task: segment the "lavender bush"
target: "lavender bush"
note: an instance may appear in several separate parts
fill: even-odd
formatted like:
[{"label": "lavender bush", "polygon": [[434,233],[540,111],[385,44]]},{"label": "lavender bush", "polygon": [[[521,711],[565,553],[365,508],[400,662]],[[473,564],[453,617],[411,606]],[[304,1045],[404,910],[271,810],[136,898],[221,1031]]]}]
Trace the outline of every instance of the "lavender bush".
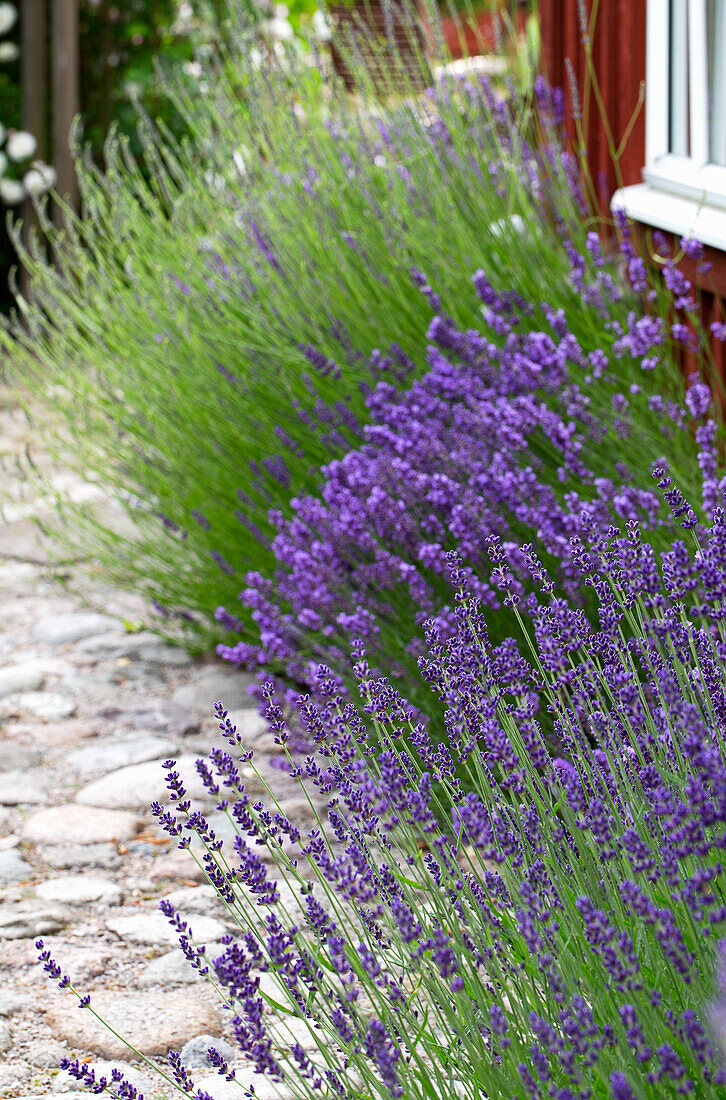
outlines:
[{"label": "lavender bush", "polygon": [[[518,294],[535,309],[520,320],[520,331],[543,329],[539,303],[548,300],[584,354],[610,357],[634,311],[643,323],[641,295],[649,280],[636,254],[627,259],[637,286],[620,277],[617,260],[594,252],[577,164],[559,145],[560,99],[538,80],[533,96],[509,94],[480,79],[462,81],[444,73],[424,94],[351,99],[323,66],[291,57],[258,68],[243,36],[203,72],[203,84],[175,90],[192,142],[181,148],[146,121],[140,129],[147,155],[148,182],[125,154],[123,143],[109,136],[106,174],[79,160],[83,212],[60,236],[47,226],[57,263],[49,267],[40,248],[23,255],[33,279],[29,300],[18,298],[19,321],[0,337],[17,383],[32,392],[32,407],[63,456],[123,506],[130,523],[120,522],[119,509],[91,513],[64,500],[67,536],[117,581],[140,590],[167,615],[180,616],[207,641],[221,639],[214,608],[234,605],[246,569],[272,574],[270,507],[290,515],[288,500],[320,489],[320,467],[356,445],[369,414],[363,390],[372,383],[370,356],[397,343],[414,366],[409,383],[424,373],[431,305],[411,282],[410,269],[422,270],[444,298],[456,327],[474,328],[482,315],[467,274],[482,267],[499,294]],[[664,441],[657,418],[647,415],[630,438],[630,451],[642,443],[640,458],[664,454],[687,486],[696,463],[687,432]],[[678,340],[666,320],[669,302],[653,302],[663,327],[653,388],[673,396],[678,387]],[[611,422],[610,393],[592,385],[587,414]],[[647,385],[638,359],[620,360],[621,387]],[[594,477],[611,477],[609,455],[604,466],[590,465]],[[556,470],[544,466],[540,478],[558,488]],[[248,642],[256,629],[244,612]]]},{"label": "lavender bush", "polygon": [[[433,620],[426,624],[427,652],[418,659],[420,675],[446,707],[447,743],[437,746],[386,677],[372,677],[362,642],[353,647],[360,706],[341,697],[332,671],[321,665],[317,674],[318,705],[302,695],[290,729],[270,685],[265,690],[270,731],[319,816],[313,828],[303,832],[286,819],[271,789],[265,801],[247,794],[240,769],[256,767],[220,702],[216,708],[226,747],[214,748],[197,769],[237,837],[229,847],[215,835],[215,820],[193,812],[172,761],[167,762],[170,805],[153,807],[162,828],[195,855],[238,926],[219,956],[210,960],[181,915],[162,902],[190,964],[203,970],[223,998],[241,1051],[256,1069],[302,1097],[517,1098],[521,1100],[645,1100],[650,1097],[718,1097],[726,1081],[714,1040],[722,1041],[722,997],[714,977],[726,920],[726,716],[725,633],[726,511],[718,505],[706,530],[661,467],[653,473],[684,536],[659,555],[632,520],[602,536],[570,538],[570,558],[598,604],[595,626],[560,597],[531,544],[520,549],[536,591],[521,599],[497,537],[488,540],[493,582],[518,619],[518,635],[497,646],[489,638],[484,609],[456,552],[446,556],[455,597],[454,632],[445,640]],[[542,698],[553,718],[560,751],[554,759],[542,734],[536,700]],[[171,1052],[169,1077],[185,1095],[207,1100]],[[299,723],[310,744],[306,759],[291,756],[288,738]],[[70,982],[39,942],[46,969],[65,986]],[[289,1013],[306,1029],[305,1039],[287,1037]],[[69,1065],[78,1081],[94,1082],[90,1066]],[[134,1096],[129,1086],[116,1081],[105,1088],[119,1097]],[[211,1053],[220,1073],[233,1078],[233,1069]]]},{"label": "lavender bush", "polygon": [[[324,466],[321,492],[291,499],[292,517],[279,510],[270,513],[277,529],[271,548],[278,566],[273,574],[250,571],[240,597],[258,626],[253,638],[230,606],[217,609],[218,622],[243,636],[217,648],[232,663],[278,674],[284,682],[312,687],[319,662],[343,669],[352,636],[364,640],[373,666],[395,676],[413,702],[411,674],[423,645],[422,622],[433,617],[443,632],[453,625],[445,552],[456,545],[470,571],[470,587],[484,607],[501,610],[505,601],[497,586],[486,581],[486,533],[497,533],[518,594],[523,594],[528,572],[519,542],[536,539],[566,596],[583,603],[582,579],[569,540],[583,529],[605,533],[613,521],[638,520],[662,549],[672,535],[672,525],[656,494],[633,486],[631,466],[622,456],[637,457],[643,440],[659,438],[664,452],[690,445],[695,427],[694,469],[707,474],[702,507],[707,514],[719,496],[715,424],[706,421],[712,393],[699,377],[691,377],[685,405],[652,393],[651,370],[667,339],[667,328],[660,318],[632,312],[626,326],[615,328],[608,349],[585,350],[560,311],[544,303],[528,303],[515,292],[499,293],[481,270],[472,277],[486,325],[481,329],[458,329],[421,273],[415,277],[435,311],[428,329],[427,371],[405,389],[400,378],[414,375],[413,365],[395,347],[387,357],[375,354],[370,365],[380,379],[367,395],[368,420],[361,445]],[[583,279],[581,257],[573,255],[573,278],[579,275],[582,294],[603,302],[616,291],[611,284]],[[496,634],[500,640],[512,624],[507,613],[496,616]],[[600,241],[594,232],[588,240],[589,258],[600,259]]]}]

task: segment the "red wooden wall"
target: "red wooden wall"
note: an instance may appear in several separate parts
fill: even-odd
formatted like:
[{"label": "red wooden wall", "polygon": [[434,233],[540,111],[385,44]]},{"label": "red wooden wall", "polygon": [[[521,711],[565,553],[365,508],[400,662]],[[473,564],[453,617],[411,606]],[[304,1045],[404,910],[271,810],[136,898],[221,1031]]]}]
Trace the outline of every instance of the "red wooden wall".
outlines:
[{"label": "red wooden wall", "polygon": [[[645,76],[646,0],[599,0],[592,44],[593,63],[602,94],[607,119],[617,146],[621,141],[638,105]],[[582,105],[587,75],[586,57],[580,25],[579,10],[590,12],[594,0],[539,0],[542,47],[542,69],[552,85],[562,87],[567,96],[569,137],[574,141],[575,127],[572,118],[572,91],[565,61],[569,59],[575,75],[579,100]],[[587,134],[588,159],[593,181],[599,193],[606,187],[608,199],[618,184],[609,151],[606,131],[594,100],[591,95]],[[645,116],[643,103],[620,162],[623,184],[641,183],[641,171],[645,157]]]},{"label": "red wooden wall", "polygon": [[[606,113],[616,144],[620,142],[638,105],[645,79],[646,0],[600,0],[592,44],[593,63],[601,89]],[[575,143],[575,126],[572,119],[572,91],[565,61],[569,59],[575,74],[578,99],[582,102],[587,74],[579,11],[585,8],[590,12],[592,0],[539,0],[542,43],[542,69],[552,85],[565,89],[568,111],[567,133],[571,143]],[[643,102],[620,161],[621,179],[617,179],[610,155],[604,125],[595,105],[591,105],[586,143],[588,163],[594,184],[604,179],[608,199],[619,184],[628,185],[642,182],[642,170],[645,160],[645,111]],[[724,321],[723,302],[726,298],[726,253],[707,247],[705,257],[712,266],[707,275],[699,274],[694,263],[685,259],[678,265],[701,290],[701,322],[707,330],[713,320]],[[720,396],[721,411],[726,417],[726,345],[712,340],[715,369],[725,388]],[[684,350],[681,365],[686,376],[705,364],[693,354]],[[643,248],[648,251],[649,228],[643,227]],[[679,251],[678,240],[670,237],[673,252]]]}]

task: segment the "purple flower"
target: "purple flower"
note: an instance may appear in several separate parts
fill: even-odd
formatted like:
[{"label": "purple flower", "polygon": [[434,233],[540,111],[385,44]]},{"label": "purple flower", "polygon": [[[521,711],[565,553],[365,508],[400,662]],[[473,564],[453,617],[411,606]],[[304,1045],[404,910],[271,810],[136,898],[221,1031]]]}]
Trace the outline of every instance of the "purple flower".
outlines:
[{"label": "purple flower", "polygon": [[686,392],[685,403],[692,416],[696,419],[700,419],[707,413],[711,400],[711,392],[708,386],[702,381],[698,375],[692,375],[689,380],[689,386]]},{"label": "purple flower", "polygon": [[[272,513],[277,532],[271,547],[279,566],[273,578],[250,573],[241,596],[259,630],[260,644],[222,644],[217,652],[237,665],[256,665],[311,688],[318,660],[340,667],[354,637],[365,641],[376,665],[392,660],[395,675],[412,668],[418,642],[411,636],[432,618],[448,633],[453,622],[448,597],[446,549],[454,540],[473,569],[469,582],[482,602],[492,608],[513,606],[526,591],[527,568],[511,533],[512,525],[532,530],[558,565],[558,578],[569,587],[580,583],[571,556],[571,539],[580,529],[585,515],[605,532],[615,515],[656,525],[660,522],[656,497],[628,485],[616,468],[611,478],[595,477],[584,460],[589,444],[601,441],[609,430],[590,413],[590,397],[570,372],[589,370],[600,385],[608,370],[608,357],[594,353],[587,357],[562,317],[552,317],[554,333],[522,328],[528,305],[517,295],[495,290],[483,270],[473,278],[488,319],[488,331],[462,330],[440,311],[429,328],[428,371],[403,392],[384,373],[366,399],[371,418],[360,445],[324,466],[320,495],[292,498],[292,516]],[[666,339],[661,320],[631,316],[629,327],[614,343],[617,354],[639,359]],[[612,430],[627,438],[637,390],[626,396],[614,391]],[[484,550],[486,533],[495,531],[508,546],[505,558],[491,575]],[[532,459],[532,441],[541,436],[550,450],[547,468]],[[548,482],[554,460],[565,495],[564,504]],[[565,409],[556,411],[548,397],[562,393]],[[416,271],[414,280],[428,293],[425,275]],[[230,611],[216,612],[233,626]],[[381,370],[380,354],[374,354],[374,370]]]},{"label": "purple flower", "polygon": [[625,1075],[619,1071],[614,1071],[610,1077],[610,1084],[612,1100],[635,1100],[635,1095]]},{"label": "purple flower", "polygon": [[396,1066],[401,1056],[385,1026],[380,1020],[372,1019],[369,1024],[363,1043],[366,1053],[376,1065],[381,1076],[382,1081],[393,1097],[399,1097],[403,1095],[403,1090],[398,1082],[396,1071]]},{"label": "purple flower", "polygon": [[[594,515],[570,541],[571,561],[596,603],[593,621],[557,594],[532,543],[515,548],[495,534],[486,539],[487,560],[506,585],[515,561],[540,584],[519,602],[523,638],[492,638],[474,572],[454,550],[443,553],[453,613],[446,631],[429,618],[418,667],[443,706],[445,736],[437,744],[387,676],[374,673],[362,638],[353,647],[362,708],[342,696],[338,679],[324,663],[310,672],[315,694],[299,696],[290,722],[269,681],[261,686],[267,721],[281,743],[297,727],[306,738],[305,756],[286,758],[289,772],[319,796],[319,821],[303,835],[276,804],[249,793],[243,784],[238,733],[220,702],[214,710],[225,743],[196,764],[202,782],[238,831],[224,856],[209,821],[191,806],[173,760],[165,761],[170,809],[155,807],[156,816],[200,837],[207,880],[242,920],[209,965],[231,1011],[231,1031],[258,1073],[323,1085],[314,1050],[284,1038],[265,1009],[270,981],[319,1041],[335,1078],[363,1068],[394,1096],[404,1095],[412,1072],[412,1034],[429,1063],[440,1068],[441,1038],[426,1022],[432,1006],[446,1006],[451,1050],[470,1052],[478,1089],[488,1095],[583,1096],[608,1082],[611,1097],[634,1097],[652,1085],[663,1096],[708,1095],[726,1080],[715,1055],[724,991],[703,1003],[714,941],[726,927],[722,855],[726,825],[726,691],[720,630],[726,593],[726,513],[717,507],[695,550],[679,539],[661,558],[632,519],[603,533]],[[188,959],[201,970],[207,957],[182,914],[161,902]],[[681,518],[689,507],[663,466],[655,464],[658,487]],[[270,857],[299,900],[300,917],[292,919],[281,882],[269,874]],[[61,972],[39,940],[40,957],[53,978]],[[184,1088],[189,1074],[173,1057],[169,1064]],[[686,594],[691,592],[694,614],[683,614]]]},{"label": "purple flower", "polygon": [[234,575],[236,571],[233,566],[228,563],[224,558],[222,554],[217,551],[213,550],[210,553],[213,559],[224,573],[230,576]]},{"label": "purple flower", "polygon": [[88,1063],[63,1057],[59,1064],[59,1068],[97,1095],[113,1088],[113,1094],[124,1100],[144,1100],[143,1095],[133,1083],[127,1079],[122,1071],[117,1068],[113,1068],[109,1077],[103,1076],[97,1076],[97,1071]]},{"label": "purple flower", "polygon": [[680,246],[686,256],[692,259],[700,260],[703,256],[704,250],[703,244],[696,239],[681,237],[680,242]]}]

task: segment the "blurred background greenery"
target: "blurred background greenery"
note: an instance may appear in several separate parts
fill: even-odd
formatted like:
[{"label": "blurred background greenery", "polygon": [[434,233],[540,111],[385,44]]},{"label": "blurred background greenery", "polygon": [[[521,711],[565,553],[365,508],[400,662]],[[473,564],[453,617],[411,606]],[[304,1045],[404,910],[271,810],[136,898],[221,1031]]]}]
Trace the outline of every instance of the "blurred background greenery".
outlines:
[{"label": "blurred background greenery", "polygon": [[[128,137],[133,156],[141,155],[137,126],[139,109],[164,123],[177,138],[184,132],[184,122],[164,91],[161,74],[170,69],[194,75],[201,56],[212,53],[223,40],[230,10],[270,25],[283,38],[311,31],[317,0],[291,0],[287,6],[268,0],[204,0],[73,0],[77,5],[79,52],[79,110],[82,121],[81,138],[98,164],[102,163],[104,141],[112,125]],[[0,138],[23,130],[21,51],[24,19],[31,19],[31,4],[0,2]],[[0,200],[0,307],[4,312],[11,302],[7,276],[17,259],[7,230],[8,214],[28,213],[28,207],[22,208],[19,188],[10,183]],[[19,166],[0,153],[0,180],[21,180],[31,161]],[[50,3],[44,16],[48,52],[53,50]]]},{"label": "blurred background greenery", "polygon": [[[330,33],[323,0],[155,0],[62,0],[59,7],[72,6],[78,41],[78,94],[71,114],[78,110],[81,118],[80,138],[95,162],[102,167],[104,143],[111,127],[126,135],[132,155],[142,163],[138,125],[139,111],[158,121],[177,139],[187,131],[184,120],[165,90],[164,74],[189,75],[191,86],[198,81],[205,58],[216,53],[229,35],[230,20],[244,19],[258,25],[264,39],[305,50],[313,41],[325,41]],[[0,311],[6,312],[11,304],[9,275],[17,259],[8,230],[8,216],[33,217],[24,182],[30,169],[35,172],[36,194],[53,186],[56,178],[51,141],[42,140],[23,160],[8,154],[14,131],[21,134],[20,149],[33,148],[33,142],[22,97],[28,95],[28,65],[23,78],[22,49],[27,48],[28,35],[44,34],[48,59],[58,47],[51,25],[56,16],[55,4],[41,0],[0,0],[0,147],[0,183]],[[524,31],[523,14],[532,10],[532,0],[440,0],[440,13],[452,12],[470,24],[466,53],[501,50],[501,33]],[[447,48],[456,57],[462,33],[448,20]],[[342,0],[364,16],[369,6],[379,7],[382,0]],[[53,84],[48,83],[45,113],[48,123],[53,112]],[[328,4],[333,20],[341,2]],[[474,27],[484,27],[483,37]]]}]

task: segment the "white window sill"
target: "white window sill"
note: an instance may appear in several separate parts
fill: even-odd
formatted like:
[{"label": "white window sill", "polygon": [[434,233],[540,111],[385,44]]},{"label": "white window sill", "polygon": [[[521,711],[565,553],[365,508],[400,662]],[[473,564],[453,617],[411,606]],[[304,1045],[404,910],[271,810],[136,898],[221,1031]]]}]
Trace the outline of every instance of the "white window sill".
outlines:
[{"label": "white window sill", "polygon": [[611,210],[622,209],[633,220],[681,236],[689,237],[720,250],[726,251],[726,210],[697,200],[676,195],[644,183],[619,189],[612,197]]},{"label": "white window sill", "polygon": [[699,166],[693,158],[675,156],[670,153],[656,158],[654,162],[643,169],[643,181],[654,188],[711,206],[726,208],[726,168],[717,164],[707,163]]}]

